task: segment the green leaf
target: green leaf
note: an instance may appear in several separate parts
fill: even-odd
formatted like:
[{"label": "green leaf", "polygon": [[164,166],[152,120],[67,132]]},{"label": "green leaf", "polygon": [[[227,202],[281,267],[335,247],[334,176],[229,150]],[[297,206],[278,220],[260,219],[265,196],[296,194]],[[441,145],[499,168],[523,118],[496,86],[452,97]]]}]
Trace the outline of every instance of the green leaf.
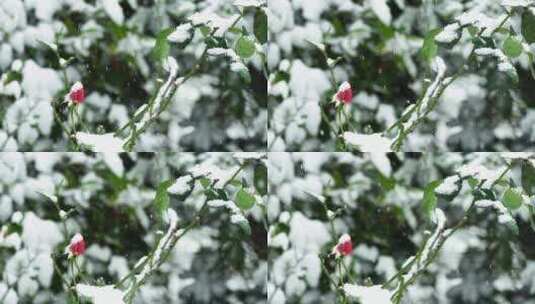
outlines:
[{"label": "green leaf", "polygon": [[517,221],[507,221],[505,224],[510,231],[513,232],[514,235],[518,236],[519,234],[519,228],[517,223],[515,222]]},{"label": "green leaf", "polygon": [[203,26],[200,27],[200,30],[202,34],[204,37],[208,37],[210,34],[212,30],[208,27],[203,25]]},{"label": "green leaf", "polygon": [[531,12],[530,10],[525,10],[523,14],[522,13],[522,18],[521,31],[524,38],[529,44],[534,43],[535,43],[535,17]]},{"label": "green leaf", "polygon": [[474,189],[472,193],[476,201],[481,200],[488,200],[495,201],[496,199],[496,197],[493,191],[489,189]]},{"label": "green leaf", "polygon": [[166,180],[168,181],[161,182],[158,186],[156,193],[156,195],[154,201],[154,208],[156,212],[156,215],[160,221],[163,217],[164,212],[169,208],[170,202],[169,196],[167,192],[167,189],[173,184],[173,180]]},{"label": "green leaf", "polygon": [[204,189],[208,188],[211,184],[211,180],[205,177],[203,177],[199,179],[200,182]]},{"label": "green leaf", "polygon": [[378,179],[379,177],[379,183],[380,183],[382,188],[387,192],[392,190],[394,189],[396,185],[396,181],[395,178],[391,177],[387,177],[382,174],[379,173]]},{"label": "green leaf", "polygon": [[247,59],[253,56],[255,52],[255,46],[254,41],[250,38],[246,36],[241,36],[236,43],[235,48],[237,55],[244,59]]},{"label": "green leaf", "polygon": [[436,207],[437,203],[437,198],[435,193],[435,189],[441,184],[441,181],[434,181],[430,183],[424,188],[424,192],[422,204],[423,209],[426,215],[430,216]]},{"label": "green leaf", "polygon": [[266,14],[263,9],[258,9],[255,14],[254,19],[254,33],[259,42],[263,44],[267,42],[268,32],[268,18]]},{"label": "green leaf", "polygon": [[523,47],[522,49],[522,45],[520,41],[514,37],[510,36],[506,40],[503,45],[503,50],[506,56],[510,58],[515,58],[519,57],[522,53]]},{"label": "green leaf", "polygon": [[254,184],[256,191],[262,195],[266,195],[267,193],[268,188],[267,184],[267,169],[265,165],[261,164],[260,164],[255,167],[254,172]]},{"label": "green leaf", "polygon": [[530,163],[526,162],[522,162],[521,169],[521,180],[522,186],[524,190],[530,196],[535,194],[535,168]]},{"label": "green leaf", "polygon": [[236,204],[239,208],[243,210],[247,210],[253,207],[255,202],[255,197],[244,189],[242,187],[237,193],[234,200]]},{"label": "green leaf", "polygon": [[473,177],[469,177],[467,181],[468,181],[469,186],[473,189],[476,188],[479,183],[479,181]]},{"label": "green leaf", "polygon": [[157,34],[156,41],[156,43],[152,51],[152,53],[153,57],[157,60],[161,60],[165,58],[169,55],[170,50],[170,46],[168,40],[167,42],[167,38],[174,30],[173,28],[169,28],[164,30],[163,30]]},{"label": "green leaf", "polygon": [[243,233],[247,236],[250,236],[252,232],[251,229],[249,222],[248,221],[246,222],[239,222],[238,225]]},{"label": "green leaf", "polygon": [[248,69],[242,69],[238,71],[238,74],[240,77],[244,82],[244,83],[249,84],[251,83],[251,77],[250,73]]},{"label": "green leaf", "polygon": [[512,188],[508,188],[505,192],[502,199],[503,204],[509,209],[512,210],[519,209],[522,204],[523,200],[522,195],[518,190]]},{"label": "green leaf", "polygon": [[3,84],[6,85],[10,83],[12,81],[16,81],[14,80],[21,81],[22,79],[22,75],[19,73],[14,71],[10,71],[6,73],[7,77],[5,79]]},{"label": "green leaf", "polygon": [[435,36],[442,31],[440,30],[442,29],[435,29],[428,32],[424,40],[424,42],[422,48],[420,52],[422,56],[425,60],[430,61],[436,56],[438,51],[438,47],[435,41]]}]

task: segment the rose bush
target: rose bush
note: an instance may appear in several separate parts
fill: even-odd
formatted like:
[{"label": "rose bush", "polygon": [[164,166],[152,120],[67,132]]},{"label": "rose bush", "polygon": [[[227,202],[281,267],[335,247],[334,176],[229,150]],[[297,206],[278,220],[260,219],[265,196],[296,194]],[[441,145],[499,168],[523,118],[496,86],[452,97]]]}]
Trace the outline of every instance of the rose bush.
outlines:
[{"label": "rose bush", "polygon": [[[533,148],[533,96],[531,88],[535,80],[533,70],[535,19],[535,5],[534,1],[482,0],[395,1],[381,0],[352,0],[306,1],[274,0],[269,2],[269,26],[271,42],[267,52],[269,71],[269,107],[270,111],[268,145],[271,151],[338,151],[357,150],[365,152],[384,151],[525,151]],[[355,96],[343,113],[329,102],[344,81],[353,85]]]},{"label": "rose bush", "polygon": [[143,303],[264,303],[266,297],[267,253],[265,206],[267,181],[265,155],[258,153],[233,154],[227,153],[193,154],[186,153],[134,154],[99,153],[92,155],[77,153],[0,153],[0,264],[0,302],[5,304],[28,303],[89,303],[102,304]]},{"label": "rose bush", "polygon": [[535,237],[535,206],[533,202],[535,192],[535,154],[507,154],[491,153],[395,154],[297,153],[269,153],[270,196],[268,202],[268,240],[269,254],[268,303],[372,303],[383,304],[418,303],[457,304],[480,303],[534,303],[535,287],[535,253],[531,245]]},{"label": "rose bush", "polygon": [[[147,1],[139,0],[100,0],[94,1],[60,0],[35,1],[7,0],[0,3],[0,139],[0,151],[58,151],[89,150],[110,152],[101,146],[111,145],[115,150],[140,151],[256,151],[265,147],[267,115],[266,105],[265,53],[263,48],[267,40],[266,1],[208,1],[186,0]],[[78,105],[76,111],[62,103],[65,95]],[[84,86],[82,90],[71,91],[75,84]]]}]

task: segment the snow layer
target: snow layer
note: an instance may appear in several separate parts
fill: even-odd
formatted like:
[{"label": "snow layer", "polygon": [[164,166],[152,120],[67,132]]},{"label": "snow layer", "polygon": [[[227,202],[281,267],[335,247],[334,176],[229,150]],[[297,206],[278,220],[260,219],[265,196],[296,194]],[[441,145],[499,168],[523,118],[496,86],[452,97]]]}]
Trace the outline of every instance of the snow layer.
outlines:
[{"label": "snow layer", "polygon": [[101,286],[94,286],[83,284],[77,284],[76,289],[77,293],[83,297],[89,298],[93,304],[122,304],[126,303],[123,300],[124,295],[122,291],[117,289],[113,285]]},{"label": "snow layer", "polygon": [[392,20],[392,15],[390,9],[387,4],[387,0],[368,0],[369,4],[371,7],[373,11],[382,22],[387,25],[390,25]]},{"label": "snow layer", "polygon": [[442,183],[435,189],[435,193],[445,195],[450,195],[454,193],[455,191],[459,190],[460,184],[459,186],[460,178],[458,175],[454,175],[449,177],[442,181]]},{"label": "snow layer", "polygon": [[119,1],[117,0],[101,0],[101,3],[107,15],[111,18],[113,22],[120,25],[123,24],[124,20],[124,15],[122,7],[119,5]]},{"label": "snow layer", "polygon": [[89,147],[92,151],[97,152],[122,152],[124,151],[123,147],[125,143],[125,141],[117,137],[116,137],[114,133],[100,134],[92,134],[84,132],[77,132],[75,135],[76,140],[81,144]]},{"label": "snow layer", "polygon": [[347,144],[357,147],[361,152],[390,152],[391,150],[392,140],[389,139],[378,133],[369,135],[365,134],[361,134],[350,132],[346,132],[342,135]]},{"label": "snow layer", "polygon": [[191,38],[192,34],[192,32],[191,34],[192,28],[191,24],[188,23],[177,26],[175,29],[167,38],[169,41],[178,43],[182,43],[186,41]]},{"label": "snow layer", "polygon": [[390,299],[392,295],[390,291],[383,289],[380,285],[376,285],[368,287],[364,286],[360,286],[355,284],[346,284],[342,287],[346,295],[353,298],[359,299],[361,303],[386,304],[391,304]]},{"label": "snow layer", "polygon": [[167,192],[173,194],[177,195],[181,195],[185,194],[189,191],[191,190],[192,186],[193,179],[190,175],[186,175],[179,178],[167,189]]}]

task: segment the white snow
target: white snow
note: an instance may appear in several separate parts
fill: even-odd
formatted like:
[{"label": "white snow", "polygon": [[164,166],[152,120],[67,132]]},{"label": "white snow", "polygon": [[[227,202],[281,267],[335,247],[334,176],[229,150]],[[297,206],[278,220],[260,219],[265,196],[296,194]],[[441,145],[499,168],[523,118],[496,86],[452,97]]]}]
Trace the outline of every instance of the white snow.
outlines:
[{"label": "white snow", "polygon": [[192,27],[190,23],[186,23],[178,26],[176,28],[167,38],[169,41],[178,43],[182,43],[186,41],[191,38],[191,33]]},{"label": "white snow", "polygon": [[357,148],[362,152],[390,152],[391,150],[392,140],[385,137],[380,133],[372,134],[361,134],[350,132],[346,132],[343,134],[343,138],[346,142],[348,144]]},{"label": "white snow", "polygon": [[2,29],[7,33],[13,32],[18,27],[22,28],[26,26],[27,19],[26,18],[26,13],[23,2],[20,0],[2,0],[0,3],[0,29]]},{"label": "white snow", "polygon": [[106,13],[112,20],[114,22],[117,24],[122,25],[124,21],[124,15],[122,7],[119,5],[119,1],[117,0],[101,0],[101,3]]},{"label": "white snow", "polygon": [[81,241],[83,241],[83,237],[80,233],[76,233],[72,238],[70,242],[70,245],[72,245]]},{"label": "white snow", "polygon": [[48,220],[44,220],[35,215],[32,211],[25,214],[22,224],[23,230],[21,238],[25,246],[34,252],[42,252],[51,253],[55,247],[63,240],[63,237],[58,226],[55,222]]},{"label": "white snow", "polygon": [[188,171],[195,177],[207,177],[211,179],[211,180],[215,182],[214,187],[217,188],[222,188],[232,176],[238,167],[228,170],[224,170],[220,168],[216,165],[208,163],[201,163],[193,167]]},{"label": "white snow", "polygon": [[535,4],[535,1],[533,0],[502,0],[501,4],[502,6],[519,7],[527,7]]},{"label": "white snow", "polygon": [[99,154],[104,162],[108,167],[115,175],[120,177],[123,176],[124,172],[124,167],[121,157],[120,159],[120,154],[116,153],[103,152]]},{"label": "white snow", "polygon": [[27,60],[22,71],[23,79],[21,85],[24,92],[28,97],[45,100],[50,103],[52,98],[57,92],[63,88],[63,83],[58,73],[54,70],[47,68],[42,68],[36,64],[33,60]]},{"label": "white snow", "polygon": [[475,203],[475,205],[479,208],[492,208],[496,210],[499,214],[498,221],[503,224],[508,223],[516,223],[516,222],[502,202],[498,201],[484,200],[480,200]]},{"label": "white snow", "polygon": [[351,84],[350,86],[349,82],[346,81],[342,83],[339,87],[338,92],[345,91],[349,89],[351,89]]},{"label": "white snow", "polygon": [[264,0],[234,0],[233,4],[237,6],[246,7],[259,7],[266,3],[265,2]]},{"label": "white snow", "polygon": [[390,161],[386,153],[370,153],[366,155],[369,155],[371,161],[381,174],[387,177],[389,177],[392,173],[392,169]]},{"label": "white snow", "polygon": [[459,175],[463,178],[472,177],[483,183],[482,186],[484,188],[490,188],[494,182],[498,179],[502,171],[494,169],[489,169],[482,165],[476,162],[472,162],[474,163],[469,163],[462,166],[456,170]]},{"label": "white snow", "polygon": [[499,61],[498,67],[499,71],[504,72],[516,72],[516,70],[512,63],[510,61],[508,57],[504,54],[502,50],[498,49],[486,48],[478,48],[480,49],[476,49],[475,53],[480,56],[491,56],[497,58]]},{"label": "white snow", "polygon": [[346,284],[342,287],[346,295],[353,298],[359,299],[361,303],[386,304],[391,304],[390,299],[392,295],[390,291],[384,289],[379,285],[370,286],[370,287],[365,286],[361,286],[354,284]]},{"label": "white snow", "polygon": [[93,304],[124,304],[123,298],[124,296],[123,292],[112,285],[102,286],[94,286],[83,284],[77,284],[76,289],[77,293],[83,297],[89,298]]},{"label": "white snow", "polygon": [[227,32],[230,27],[240,16],[236,14],[229,17],[222,17],[215,13],[209,12],[198,12],[189,17],[189,20],[196,26],[201,25],[205,25],[209,27],[213,30],[215,30],[214,35],[216,37],[221,37]]},{"label": "white snow", "polygon": [[327,76],[323,70],[315,68],[311,68],[306,65],[300,60],[294,60],[289,72],[290,74],[290,79],[289,86],[294,96],[304,101],[317,102],[321,99],[323,94],[331,87],[331,85]]},{"label": "white snow", "polygon": [[330,240],[330,236],[325,225],[320,221],[316,220],[312,220],[306,217],[300,212],[294,212],[289,224],[290,232],[288,237],[291,243],[297,252],[304,253],[308,252],[315,253],[319,253],[322,246]]},{"label": "white snow", "polygon": [[240,160],[258,160],[265,159],[267,156],[268,155],[264,152],[235,152],[237,153],[233,153],[233,157]]},{"label": "white snow", "polygon": [[493,33],[500,23],[505,18],[505,14],[497,18],[495,17],[490,17],[486,14],[482,12],[480,7],[476,7],[466,12],[455,18],[461,24],[459,25],[464,26],[473,25],[481,31],[482,29],[482,37],[489,37]]},{"label": "white snow", "polygon": [[231,222],[235,224],[245,223],[248,224],[248,220],[244,217],[241,211],[236,205],[235,203],[231,201],[219,200],[212,200],[208,202],[208,206],[218,208],[223,207],[227,209],[231,212]]},{"label": "white snow", "polygon": [[448,25],[436,36],[435,37],[435,41],[443,43],[449,43],[459,38],[459,33],[460,25],[457,23],[453,23]]},{"label": "white snow", "polygon": [[186,193],[191,190],[193,178],[189,175],[184,175],[186,176],[179,177],[167,190],[167,192],[173,194],[178,195],[182,195]]},{"label": "white snow", "polygon": [[373,11],[381,21],[382,22],[387,25],[390,25],[392,20],[392,15],[390,9],[387,4],[387,0],[368,0],[368,2],[371,7]]},{"label": "white snow", "polygon": [[460,180],[460,178],[457,174],[453,176],[448,177],[444,180],[443,180],[441,184],[435,189],[435,193],[444,195],[448,195],[452,194],[459,189],[459,185],[458,184]]},{"label": "white snow", "polygon": [[124,151],[123,147],[126,141],[115,136],[114,133],[98,134],[92,134],[84,132],[77,132],[75,135],[76,140],[81,144],[87,146],[94,152],[122,152]]},{"label": "white snow", "polygon": [[84,88],[83,84],[79,81],[78,81],[74,84],[73,85],[70,90],[70,93],[72,93]]}]

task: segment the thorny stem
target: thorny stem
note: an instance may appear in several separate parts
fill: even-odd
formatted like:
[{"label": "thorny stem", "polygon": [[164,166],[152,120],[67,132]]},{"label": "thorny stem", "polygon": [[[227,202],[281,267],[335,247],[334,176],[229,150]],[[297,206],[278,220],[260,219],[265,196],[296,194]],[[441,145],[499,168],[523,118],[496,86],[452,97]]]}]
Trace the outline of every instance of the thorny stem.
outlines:
[{"label": "thorny stem", "polygon": [[[397,139],[393,142],[391,147],[393,151],[400,151],[404,141],[409,134],[425,119],[427,115],[435,109],[439,102],[440,97],[441,97],[446,89],[457,79],[463,74],[468,67],[467,63],[464,63],[450,79],[446,83],[442,83],[437,89],[438,89],[437,93],[433,95],[428,106],[421,117],[417,118],[413,124],[406,131],[403,126],[403,122],[408,120],[416,110],[420,111],[424,100],[423,96],[419,98],[416,104],[408,111],[401,116],[401,118],[388,128],[384,133],[386,134],[392,131],[396,128],[398,128],[400,133]],[[491,36],[501,29],[505,24],[513,15],[513,10],[507,12],[507,14],[497,27],[491,32],[490,36]],[[471,62],[475,56],[476,46],[474,45],[467,58],[467,62]],[[486,28],[482,28],[474,38],[476,40],[481,38]]]}]

